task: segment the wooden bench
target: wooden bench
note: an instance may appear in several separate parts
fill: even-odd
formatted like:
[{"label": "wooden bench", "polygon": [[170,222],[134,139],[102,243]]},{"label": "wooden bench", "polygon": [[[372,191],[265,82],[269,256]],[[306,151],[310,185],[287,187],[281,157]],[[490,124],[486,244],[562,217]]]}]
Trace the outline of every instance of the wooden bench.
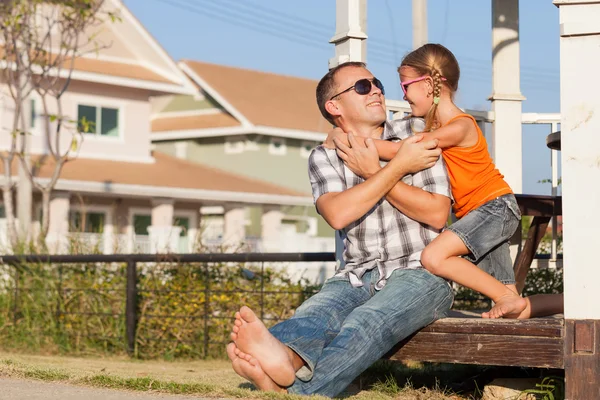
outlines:
[{"label": "wooden bench", "polygon": [[[483,319],[474,313],[453,311],[449,317],[439,320],[421,330],[397,345],[386,357],[393,360],[403,360],[490,365],[554,368],[564,368],[564,352],[565,326],[563,317],[536,318],[528,320]],[[527,239],[517,257],[514,267],[518,290],[522,290],[529,269],[539,244],[552,217],[562,214],[561,197],[529,195],[516,195],[522,215],[533,216]]]}]

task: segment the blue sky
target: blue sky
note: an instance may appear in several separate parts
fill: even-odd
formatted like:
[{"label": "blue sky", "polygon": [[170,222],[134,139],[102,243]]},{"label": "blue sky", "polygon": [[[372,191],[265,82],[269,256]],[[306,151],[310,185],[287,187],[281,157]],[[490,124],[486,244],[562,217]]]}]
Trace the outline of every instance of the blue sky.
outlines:
[{"label": "blue sky", "polygon": [[[335,0],[123,0],[126,5],[175,60],[192,59],[288,75],[319,79],[327,70],[327,62],[334,54],[334,46],[328,43],[335,31]],[[491,0],[428,0],[429,41],[443,44],[455,53],[463,71],[456,100],[459,106],[477,109],[490,109],[487,99],[491,93]],[[520,0],[521,65],[522,92],[527,99],[523,103],[523,112],[559,112],[559,35],[558,10],[550,0]],[[411,48],[411,0],[368,0],[368,40],[367,60],[369,67],[385,84],[387,97],[393,99],[401,98],[396,69],[402,58]],[[550,194],[550,185],[537,183],[541,179],[550,178],[550,153],[544,142],[550,127],[524,127],[523,138],[523,193]]]}]

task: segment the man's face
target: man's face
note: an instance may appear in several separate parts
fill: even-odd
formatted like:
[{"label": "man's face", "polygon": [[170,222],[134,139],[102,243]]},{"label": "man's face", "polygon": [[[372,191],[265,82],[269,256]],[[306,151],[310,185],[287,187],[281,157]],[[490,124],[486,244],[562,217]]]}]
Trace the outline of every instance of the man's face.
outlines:
[{"label": "man's face", "polygon": [[[339,95],[332,100],[335,104],[344,122],[349,123],[357,122],[359,123],[372,122],[374,126],[383,123],[386,119],[385,98],[381,90],[372,83],[370,91],[366,94],[362,95],[353,89]],[[374,76],[366,69],[358,67],[350,67],[342,69],[335,74],[335,81],[337,85],[335,94],[341,92],[355,85],[356,82],[362,79],[366,79],[372,82]]]}]

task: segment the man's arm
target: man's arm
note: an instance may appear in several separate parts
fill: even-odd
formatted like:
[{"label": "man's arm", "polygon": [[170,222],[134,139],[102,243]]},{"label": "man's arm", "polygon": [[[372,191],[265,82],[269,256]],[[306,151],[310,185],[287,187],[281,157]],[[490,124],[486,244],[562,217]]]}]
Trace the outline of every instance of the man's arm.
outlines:
[{"label": "man's arm", "polygon": [[[413,170],[421,171],[413,176],[413,187],[401,181],[397,182],[385,195],[386,200],[408,217],[438,229],[443,228],[447,221],[450,208],[450,192],[448,179],[443,162],[439,156],[441,150],[438,148],[434,158],[421,158],[421,164],[413,164]],[[350,133],[348,136],[351,147],[336,142],[338,153],[349,169],[359,176],[363,177],[368,182],[381,168],[379,162],[365,156],[365,148],[360,140],[356,140]],[[408,147],[401,157],[411,157]],[[422,142],[423,146],[430,142]],[[411,141],[418,140],[412,137]]]},{"label": "man's arm", "polygon": [[[379,200],[385,196],[402,177],[421,168],[420,164],[415,168],[415,158],[421,157],[423,153],[429,153],[433,151],[426,148],[425,144],[415,143],[417,139],[407,139],[407,144],[401,152],[385,166],[372,175],[370,179],[344,191],[335,192],[331,191],[318,196],[316,202],[317,210],[333,229],[341,229],[362,217],[376,205]],[[367,141],[367,146],[363,148],[363,157],[370,158],[371,162],[378,162],[378,157],[375,147]],[[323,162],[318,160],[318,153],[314,152],[309,163],[313,164]],[[312,172],[311,180],[315,194],[315,181],[319,179],[318,174]]]}]

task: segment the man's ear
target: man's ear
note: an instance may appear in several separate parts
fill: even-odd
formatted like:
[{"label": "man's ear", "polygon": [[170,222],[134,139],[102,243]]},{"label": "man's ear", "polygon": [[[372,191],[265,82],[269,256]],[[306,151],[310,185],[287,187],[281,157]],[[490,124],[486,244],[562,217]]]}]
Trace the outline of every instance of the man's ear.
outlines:
[{"label": "man's ear", "polygon": [[330,100],[326,102],[325,107],[326,110],[330,115],[335,116],[340,116],[341,114],[341,112],[337,104],[337,103],[332,100]]}]

